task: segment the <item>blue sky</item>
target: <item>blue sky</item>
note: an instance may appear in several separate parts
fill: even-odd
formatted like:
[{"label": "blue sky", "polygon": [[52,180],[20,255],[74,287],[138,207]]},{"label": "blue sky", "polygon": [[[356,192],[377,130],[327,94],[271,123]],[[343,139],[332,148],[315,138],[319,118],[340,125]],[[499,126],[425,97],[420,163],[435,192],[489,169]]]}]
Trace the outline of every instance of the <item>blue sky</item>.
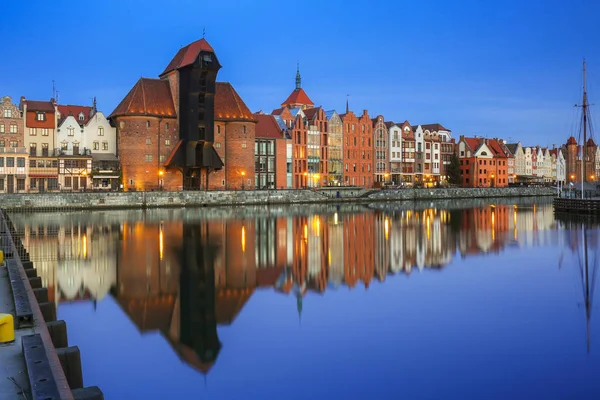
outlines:
[{"label": "blue sky", "polygon": [[56,81],[60,103],[89,104],[96,95],[99,108],[109,114],[140,77],[157,77],[180,47],[202,37],[203,28],[222,65],[218,80],[231,82],[252,111],[275,109],[294,87],[296,64],[299,60],[305,90],[316,104],[343,111],[348,93],[351,109],[358,113],[365,109],[372,115],[382,114],[388,120],[422,123],[440,122],[457,137],[461,134],[496,137],[549,146],[562,143],[575,131],[577,115],[573,105],[581,100],[581,58],[588,59],[588,90],[591,103],[600,96],[600,27],[594,17],[600,14],[600,2],[592,0],[451,1],[381,1],[361,2],[334,0],[318,2],[244,1],[177,1],[127,0],[87,1],[75,6],[72,1],[6,3],[0,16],[0,28],[6,57],[0,68],[0,96],[11,95],[17,103],[21,94],[30,99],[49,99],[52,94],[52,79]]}]

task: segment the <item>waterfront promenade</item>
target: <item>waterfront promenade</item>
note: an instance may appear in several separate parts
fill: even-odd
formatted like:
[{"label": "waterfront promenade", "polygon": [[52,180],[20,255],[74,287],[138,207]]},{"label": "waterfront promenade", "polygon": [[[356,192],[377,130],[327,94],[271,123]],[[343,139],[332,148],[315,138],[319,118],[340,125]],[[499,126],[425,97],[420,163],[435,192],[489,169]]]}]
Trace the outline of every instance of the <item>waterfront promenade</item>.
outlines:
[{"label": "waterfront promenade", "polygon": [[[0,209],[0,250],[4,259],[0,267],[0,313],[5,315],[4,335],[0,335],[0,385],[0,399],[5,400],[19,399],[70,400],[103,400],[103,394],[98,387],[84,387],[78,346],[68,346],[66,323],[56,320],[56,304],[49,301],[47,288],[42,288],[42,281],[37,272],[12,223],[4,210]],[[10,340],[14,329],[14,340]]]},{"label": "waterfront promenade", "polygon": [[145,192],[70,193],[14,194],[0,196],[3,208],[16,211],[37,211],[95,209],[176,207],[208,207],[245,205],[347,203],[399,202],[415,201],[481,198],[556,196],[556,189],[540,187],[482,188],[437,188],[385,190],[344,187],[296,190],[216,191],[181,191],[173,192],[167,191]]}]

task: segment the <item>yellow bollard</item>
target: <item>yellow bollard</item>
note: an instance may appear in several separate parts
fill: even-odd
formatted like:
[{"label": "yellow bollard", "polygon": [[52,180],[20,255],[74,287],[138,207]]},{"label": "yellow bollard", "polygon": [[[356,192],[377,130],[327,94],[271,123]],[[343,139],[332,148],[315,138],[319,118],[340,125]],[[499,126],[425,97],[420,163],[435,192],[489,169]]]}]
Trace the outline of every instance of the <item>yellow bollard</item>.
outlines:
[{"label": "yellow bollard", "polygon": [[0,250],[0,265],[2,265],[4,261],[4,254],[2,250]]},{"label": "yellow bollard", "polygon": [[15,340],[14,326],[13,317],[11,314],[0,314],[0,343],[6,343],[11,342]]}]

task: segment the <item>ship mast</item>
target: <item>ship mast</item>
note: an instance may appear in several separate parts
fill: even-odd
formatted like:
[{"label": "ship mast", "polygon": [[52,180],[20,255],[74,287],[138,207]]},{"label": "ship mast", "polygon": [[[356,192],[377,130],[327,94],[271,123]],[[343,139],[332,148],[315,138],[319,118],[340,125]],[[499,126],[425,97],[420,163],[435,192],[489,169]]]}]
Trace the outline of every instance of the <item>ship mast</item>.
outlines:
[{"label": "ship mast", "polygon": [[583,63],[583,101],[582,105],[583,113],[583,132],[582,155],[582,182],[581,180],[582,188],[582,194],[581,192],[582,200],[584,197],[584,184],[586,180],[586,164],[588,156],[587,155],[587,106],[588,108],[587,99],[586,76],[586,62],[584,58]]}]

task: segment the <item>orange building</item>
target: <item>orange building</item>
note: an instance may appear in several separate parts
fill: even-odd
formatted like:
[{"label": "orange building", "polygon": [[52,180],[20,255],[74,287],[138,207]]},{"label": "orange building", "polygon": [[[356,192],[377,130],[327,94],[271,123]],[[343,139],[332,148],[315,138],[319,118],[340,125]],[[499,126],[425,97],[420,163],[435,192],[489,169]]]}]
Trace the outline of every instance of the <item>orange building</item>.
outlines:
[{"label": "orange building", "polygon": [[344,174],[344,185],[351,186],[372,187],[374,182],[373,159],[373,147],[372,122],[366,109],[359,118],[350,110],[345,113],[340,115],[343,125],[344,133],[343,152]]},{"label": "orange building", "polygon": [[508,159],[509,155],[503,143],[497,139],[473,138],[467,138],[461,135],[458,145],[458,155],[463,187],[504,187],[508,186]]}]

